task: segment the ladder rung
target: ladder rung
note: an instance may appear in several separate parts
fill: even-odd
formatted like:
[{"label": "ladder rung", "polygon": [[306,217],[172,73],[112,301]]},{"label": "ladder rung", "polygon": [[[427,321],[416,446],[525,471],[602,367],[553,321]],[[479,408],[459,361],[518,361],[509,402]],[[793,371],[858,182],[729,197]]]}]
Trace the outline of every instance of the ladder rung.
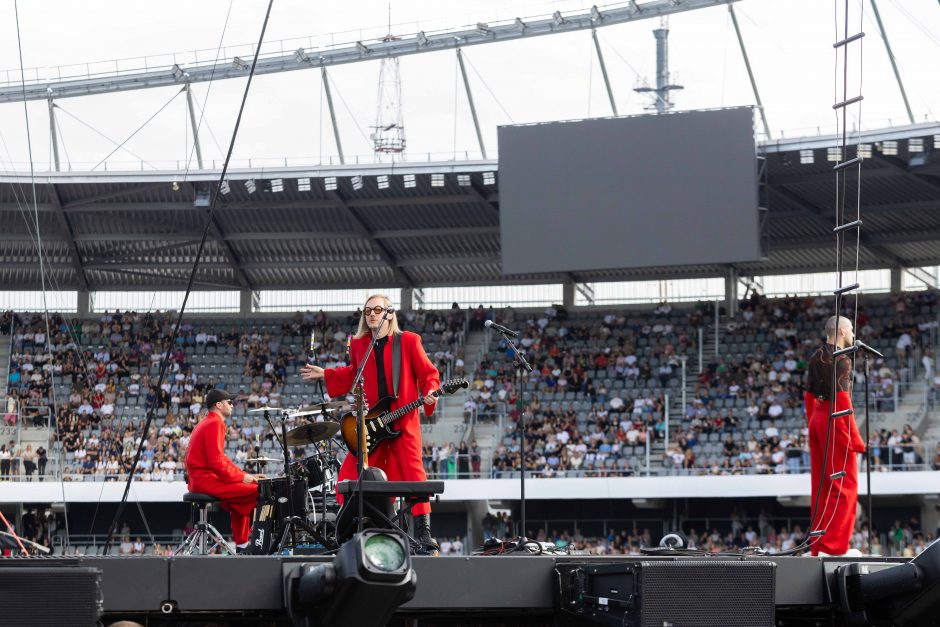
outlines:
[{"label": "ladder rung", "polygon": [[843,108],[855,103],[862,101],[865,98],[861,95],[854,97],[842,102],[834,104],[832,107],[835,111],[835,109]]},{"label": "ladder rung", "polygon": [[833,228],[833,233],[838,233],[854,228],[859,228],[862,224],[862,220],[859,219]]},{"label": "ladder rung", "polygon": [[852,408],[847,409],[832,413],[829,417],[833,419],[842,417],[854,413]]},{"label": "ladder rung", "polygon": [[863,157],[856,157],[845,162],[837,163],[833,168],[834,171],[839,171],[859,163],[863,161]]},{"label": "ladder rung", "polygon": [[854,290],[860,287],[859,283],[856,283],[836,289],[833,293],[837,295],[843,294]]},{"label": "ladder rung", "polygon": [[842,478],[846,476],[846,472],[847,471],[843,470],[837,472],[830,475],[830,480],[834,481]]},{"label": "ladder rung", "polygon": [[839,349],[833,352],[833,356],[836,357],[846,354],[855,353],[858,349],[858,347],[854,345],[841,349]]},{"label": "ladder rung", "polygon": [[838,48],[846,45],[852,42],[860,39],[864,37],[866,34],[862,31],[847,38],[833,44],[833,48]]}]

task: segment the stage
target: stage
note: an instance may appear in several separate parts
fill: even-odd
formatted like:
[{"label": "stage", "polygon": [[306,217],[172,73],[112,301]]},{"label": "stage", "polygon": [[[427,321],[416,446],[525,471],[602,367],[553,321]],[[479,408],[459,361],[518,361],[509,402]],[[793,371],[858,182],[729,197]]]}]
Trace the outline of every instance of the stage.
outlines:
[{"label": "stage", "polygon": [[[553,624],[559,621],[557,593],[559,577],[555,568],[576,564],[589,571],[592,567],[611,565],[623,567],[663,562],[739,566],[743,562],[761,562],[773,583],[775,625],[807,624],[840,625],[838,602],[833,603],[835,567],[848,562],[864,562],[875,572],[906,561],[899,558],[723,557],[667,557],[504,555],[455,557],[413,557],[417,586],[414,598],[399,608],[394,619],[417,620],[419,624]],[[65,558],[13,558],[0,562],[0,571],[10,572],[26,567],[73,567],[100,570],[103,625],[125,617],[145,623],[172,624],[195,620],[202,624],[263,621],[272,624],[290,624],[285,606],[284,581],[300,564],[330,562],[332,557],[306,556],[237,556],[99,557]],[[666,593],[686,603],[700,592],[678,583]],[[741,588],[727,586],[727,611],[731,617],[742,601]],[[35,603],[49,603],[48,589],[37,589]]]}]

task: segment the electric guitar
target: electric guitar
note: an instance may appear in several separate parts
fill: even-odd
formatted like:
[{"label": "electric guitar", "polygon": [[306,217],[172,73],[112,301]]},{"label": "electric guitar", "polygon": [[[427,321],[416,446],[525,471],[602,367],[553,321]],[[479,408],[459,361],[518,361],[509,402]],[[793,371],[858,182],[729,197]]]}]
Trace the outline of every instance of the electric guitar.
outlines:
[{"label": "electric guitar", "polygon": [[[423,399],[419,398],[413,402],[392,411],[388,411],[392,398],[387,396],[369,410],[364,418],[365,428],[365,438],[367,455],[372,454],[380,443],[386,440],[393,439],[401,435],[401,431],[395,431],[392,427],[395,421],[423,405]],[[358,444],[356,427],[357,423],[356,413],[352,411],[343,415],[340,420],[340,430],[343,439],[350,453],[354,455],[358,455]],[[469,382],[461,377],[444,382],[439,390],[432,392],[434,396],[438,397],[442,394],[451,394],[460,389],[469,387]]]}]

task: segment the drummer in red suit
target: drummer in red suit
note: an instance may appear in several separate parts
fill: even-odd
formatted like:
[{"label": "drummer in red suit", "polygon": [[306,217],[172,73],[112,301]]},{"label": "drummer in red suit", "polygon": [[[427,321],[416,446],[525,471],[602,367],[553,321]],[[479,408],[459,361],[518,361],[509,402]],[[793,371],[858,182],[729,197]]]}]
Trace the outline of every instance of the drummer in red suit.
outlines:
[{"label": "drummer in red suit", "polygon": [[225,419],[232,414],[232,402],[228,393],[220,389],[211,389],[206,396],[207,413],[200,421],[192,432],[186,453],[185,463],[188,476],[188,490],[192,492],[208,494],[219,499],[221,507],[230,513],[233,537],[238,549],[247,548],[250,534],[251,516],[258,497],[258,476],[250,474],[239,468],[224,454],[226,429]]},{"label": "drummer in red suit", "polygon": [[[396,396],[391,409],[414,402],[422,392],[426,415],[431,415],[437,400],[431,393],[439,389],[440,383],[439,372],[426,355],[420,335],[400,329],[394,312],[389,312],[385,322],[383,316],[392,304],[388,297],[381,295],[368,297],[356,334],[350,343],[350,365],[326,370],[315,365],[305,365],[301,371],[302,378],[309,381],[324,378],[328,394],[332,397],[342,397],[350,393],[354,378],[360,363],[368,348],[373,333],[378,338],[374,353],[367,361],[363,376],[363,385],[367,404],[372,407],[385,397]],[[369,465],[383,470],[390,481],[426,481],[426,474],[422,459],[422,443],[418,409],[396,421],[396,429],[403,431],[401,436],[381,443],[368,457]],[[416,538],[429,553],[440,550],[430,531],[430,504],[426,502],[412,506]],[[398,392],[391,389],[393,385],[391,336],[400,335],[401,353],[401,366]],[[347,455],[338,474],[338,481],[357,478],[357,458],[353,455]]]},{"label": "drummer in red suit", "polygon": [[[851,409],[852,361],[848,355],[832,356],[835,350],[851,346],[854,342],[852,321],[842,316],[831,316],[825,326],[827,341],[816,349],[809,360],[804,398],[809,427],[811,463],[811,503],[816,504],[821,476],[825,473],[818,502],[811,523],[811,530],[825,530],[824,536],[812,538],[811,555],[861,555],[857,549],[850,549],[850,539],[855,527],[858,492],[857,454],[865,452],[865,445],[858,431],[854,413],[849,413],[831,420],[828,455],[826,447],[830,414]],[[836,373],[836,385],[835,398],[831,398],[833,367]],[[830,478],[844,470],[844,477]]]}]

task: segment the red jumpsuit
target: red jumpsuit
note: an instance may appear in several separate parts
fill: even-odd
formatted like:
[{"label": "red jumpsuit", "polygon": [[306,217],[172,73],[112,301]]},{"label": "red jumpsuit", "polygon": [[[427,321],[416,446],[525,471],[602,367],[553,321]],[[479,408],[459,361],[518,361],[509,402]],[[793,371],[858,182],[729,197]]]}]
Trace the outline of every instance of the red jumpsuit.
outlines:
[{"label": "red jumpsuit", "polygon": [[[850,549],[850,540],[855,526],[858,491],[857,453],[865,452],[865,444],[859,434],[853,413],[833,419],[829,442],[828,458],[826,455],[826,437],[830,413],[852,408],[851,393],[851,360],[846,356],[839,356],[837,367],[837,391],[834,404],[830,402],[833,345],[826,344],[815,351],[808,364],[808,384],[804,396],[805,408],[809,423],[809,437],[811,460],[811,506],[816,502],[821,476],[825,473],[818,504],[811,523],[811,530],[826,529],[825,535],[812,539],[811,552],[814,556],[821,552],[833,555],[843,555]],[[842,470],[846,473],[844,477],[831,480],[832,475]],[[824,456],[827,464],[823,470]]]},{"label": "red jumpsuit", "polygon": [[219,499],[221,507],[230,513],[233,538],[238,545],[248,543],[250,534],[251,516],[258,497],[258,487],[256,483],[244,483],[243,479],[246,473],[235,465],[224,453],[226,428],[223,417],[215,411],[210,411],[197,425],[192,432],[186,453],[185,463],[188,476],[188,491],[209,494]]},{"label": "red jumpsuit", "polygon": [[[397,420],[393,428],[402,431],[402,436],[382,442],[368,457],[369,465],[383,470],[390,481],[426,481],[426,474],[422,458],[422,444],[418,410],[416,409]],[[390,409],[411,403],[423,395],[438,389],[440,385],[439,373],[424,351],[420,335],[406,331],[401,333],[401,365],[398,398],[392,401]],[[342,397],[349,393],[360,362],[372,339],[367,335],[350,342],[350,366],[325,370],[324,377],[328,394],[332,397]],[[372,406],[379,402],[375,358],[372,354],[366,364],[363,376],[363,384],[367,405]],[[338,475],[337,481],[357,479],[357,458],[351,454],[346,456]],[[391,394],[395,394],[392,381],[392,343],[391,338],[384,346],[385,377]],[[418,503],[412,507],[412,514],[416,516],[430,513],[430,503]],[[435,405],[424,405],[426,415],[432,415]],[[342,503],[342,496],[337,495],[338,500]]]}]

